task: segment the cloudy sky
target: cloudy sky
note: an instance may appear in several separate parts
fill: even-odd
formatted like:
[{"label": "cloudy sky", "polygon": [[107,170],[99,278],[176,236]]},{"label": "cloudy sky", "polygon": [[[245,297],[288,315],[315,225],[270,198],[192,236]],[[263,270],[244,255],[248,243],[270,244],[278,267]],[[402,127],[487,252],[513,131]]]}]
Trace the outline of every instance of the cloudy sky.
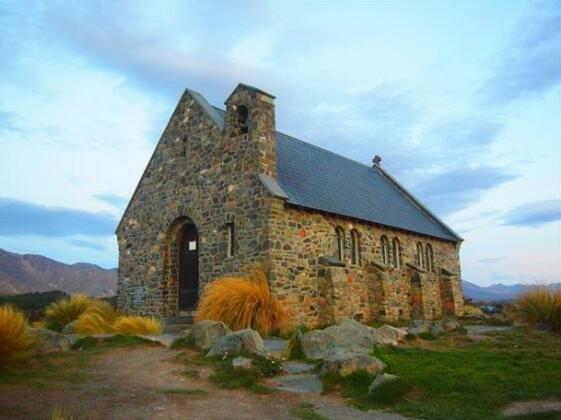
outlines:
[{"label": "cloudy sky", "polygon": [[0,1],[0,248],[21,253],[38,253],[66,262],[86,261],[113,268],[118,263],[114,228],[184,87],[199,91],[212,103],[220,106],[239,81],[254,85],[276,94],[277,129],[368,164],[376,153],[383,157],[383,165],[466,239],[462,247],[463,278],[479,284],[561,281],[561,3],[557,1],[340,1],[336,2],[246,1],[146,2],[104,1]]}]

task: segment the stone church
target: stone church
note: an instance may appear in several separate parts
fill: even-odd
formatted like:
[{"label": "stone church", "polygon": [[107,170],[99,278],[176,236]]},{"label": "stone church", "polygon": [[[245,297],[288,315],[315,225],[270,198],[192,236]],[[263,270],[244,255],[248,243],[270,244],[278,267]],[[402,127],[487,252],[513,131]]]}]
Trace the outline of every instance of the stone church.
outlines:
[{"label": "stone church", "polygon": [[196,310],[198,299],[207,284],[220,277],[242,275],[257,264],[266,265],[272,293],[294,311],[294,323],[311,326],[336,322],[350,317],[361,321],[436,318],[449,314],[462,315],[463,307],[459,254],[462,239],[400,184],[383,168],[379,156],[368,166],[276,131],[274,95],[240,83],[225,101],[225,110],[211,105],[197,92],[186,90],[178,103],[117,228],[119,255],[118,306],[123,312],[169,317],[186,315]]}]

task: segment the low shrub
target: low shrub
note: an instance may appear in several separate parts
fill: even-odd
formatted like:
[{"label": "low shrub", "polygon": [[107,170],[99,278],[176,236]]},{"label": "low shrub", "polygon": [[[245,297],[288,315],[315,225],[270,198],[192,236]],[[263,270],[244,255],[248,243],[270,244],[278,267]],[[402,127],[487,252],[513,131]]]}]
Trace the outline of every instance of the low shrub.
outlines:
[{"label": "low shrub", "polygon": [[45,324],[48,328],[59,332],[69,323],[74,321],[87,310],[95,304],[95,300],[83,294],[76,294],[67,299],[60,300],[49,305],[46,310]]},{"label": "low shrub", "polygon": [[123,334],[143,335],[154,334],[161,334],[163,328],[161,322],[155,318],[151,317],[131,316],[124,316],[117,319],[113,325],[114,331]]},{"label": "low shrub", "polygon": [[209,319],[223,322],[234,330],[249,328],[255,329],[263,336],[267,336],[274,331],[286,331],[290,325],[290,312],[276,299],[271,295],[266,276],[263,271],[256,270],[247,278],[224,278],[211,282],[203,293],[197,309],[196,321]]},{"label": "low shrub", "polygon": [[561,332],[561,289],[552,290],[545,286],[540,286],[526,291],[516,300],[511,309],[511,313],[515,320],[527,324],[532,327],[540,325],[550,329],[555,332]]},{"label": "low shrub", "polygon": [[25,359],[29,354],[33,346],[33,341],[27,330],[27,322],[22,312],[9,305],[4,305],[0,307],[0,365]]},{"label": "low shrub", "polygon": [[76,324],[76,333],[81,335],[92,334],[104,334],[113,332],[113,328],[112,324],[117,320],[118,314],[109,303],[105,301],[97,300],[92,303],[85,312],[78,317]]}]

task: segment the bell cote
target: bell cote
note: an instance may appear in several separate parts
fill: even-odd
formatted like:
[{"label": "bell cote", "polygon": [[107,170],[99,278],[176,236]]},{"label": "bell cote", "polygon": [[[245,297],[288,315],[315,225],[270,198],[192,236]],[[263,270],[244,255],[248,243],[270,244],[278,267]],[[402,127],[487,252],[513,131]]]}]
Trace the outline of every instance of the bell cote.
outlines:
[{"label": "bell cote", "polygon": [[242,143],[256,154],[255,158],[259,165],[258,171],[275,179],[277,178],[276,144],[275,135],[275,113],[274,96],[260,89],[240,83],[225,102],[226,110],[224,133],[227,142],[233,141]]}]

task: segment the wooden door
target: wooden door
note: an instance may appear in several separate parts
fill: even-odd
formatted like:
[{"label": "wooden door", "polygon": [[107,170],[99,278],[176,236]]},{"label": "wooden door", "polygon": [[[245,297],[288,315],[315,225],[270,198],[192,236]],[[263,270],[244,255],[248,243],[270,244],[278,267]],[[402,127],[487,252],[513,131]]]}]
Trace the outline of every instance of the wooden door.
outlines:
[{"label": "wooden door", "polygon": [[198,234],[195,225],[188,225],[184,228],[180,243],[179,260],[179,310],[187,310],[195,308],[198,300],[199,273],[198,266]]}]

